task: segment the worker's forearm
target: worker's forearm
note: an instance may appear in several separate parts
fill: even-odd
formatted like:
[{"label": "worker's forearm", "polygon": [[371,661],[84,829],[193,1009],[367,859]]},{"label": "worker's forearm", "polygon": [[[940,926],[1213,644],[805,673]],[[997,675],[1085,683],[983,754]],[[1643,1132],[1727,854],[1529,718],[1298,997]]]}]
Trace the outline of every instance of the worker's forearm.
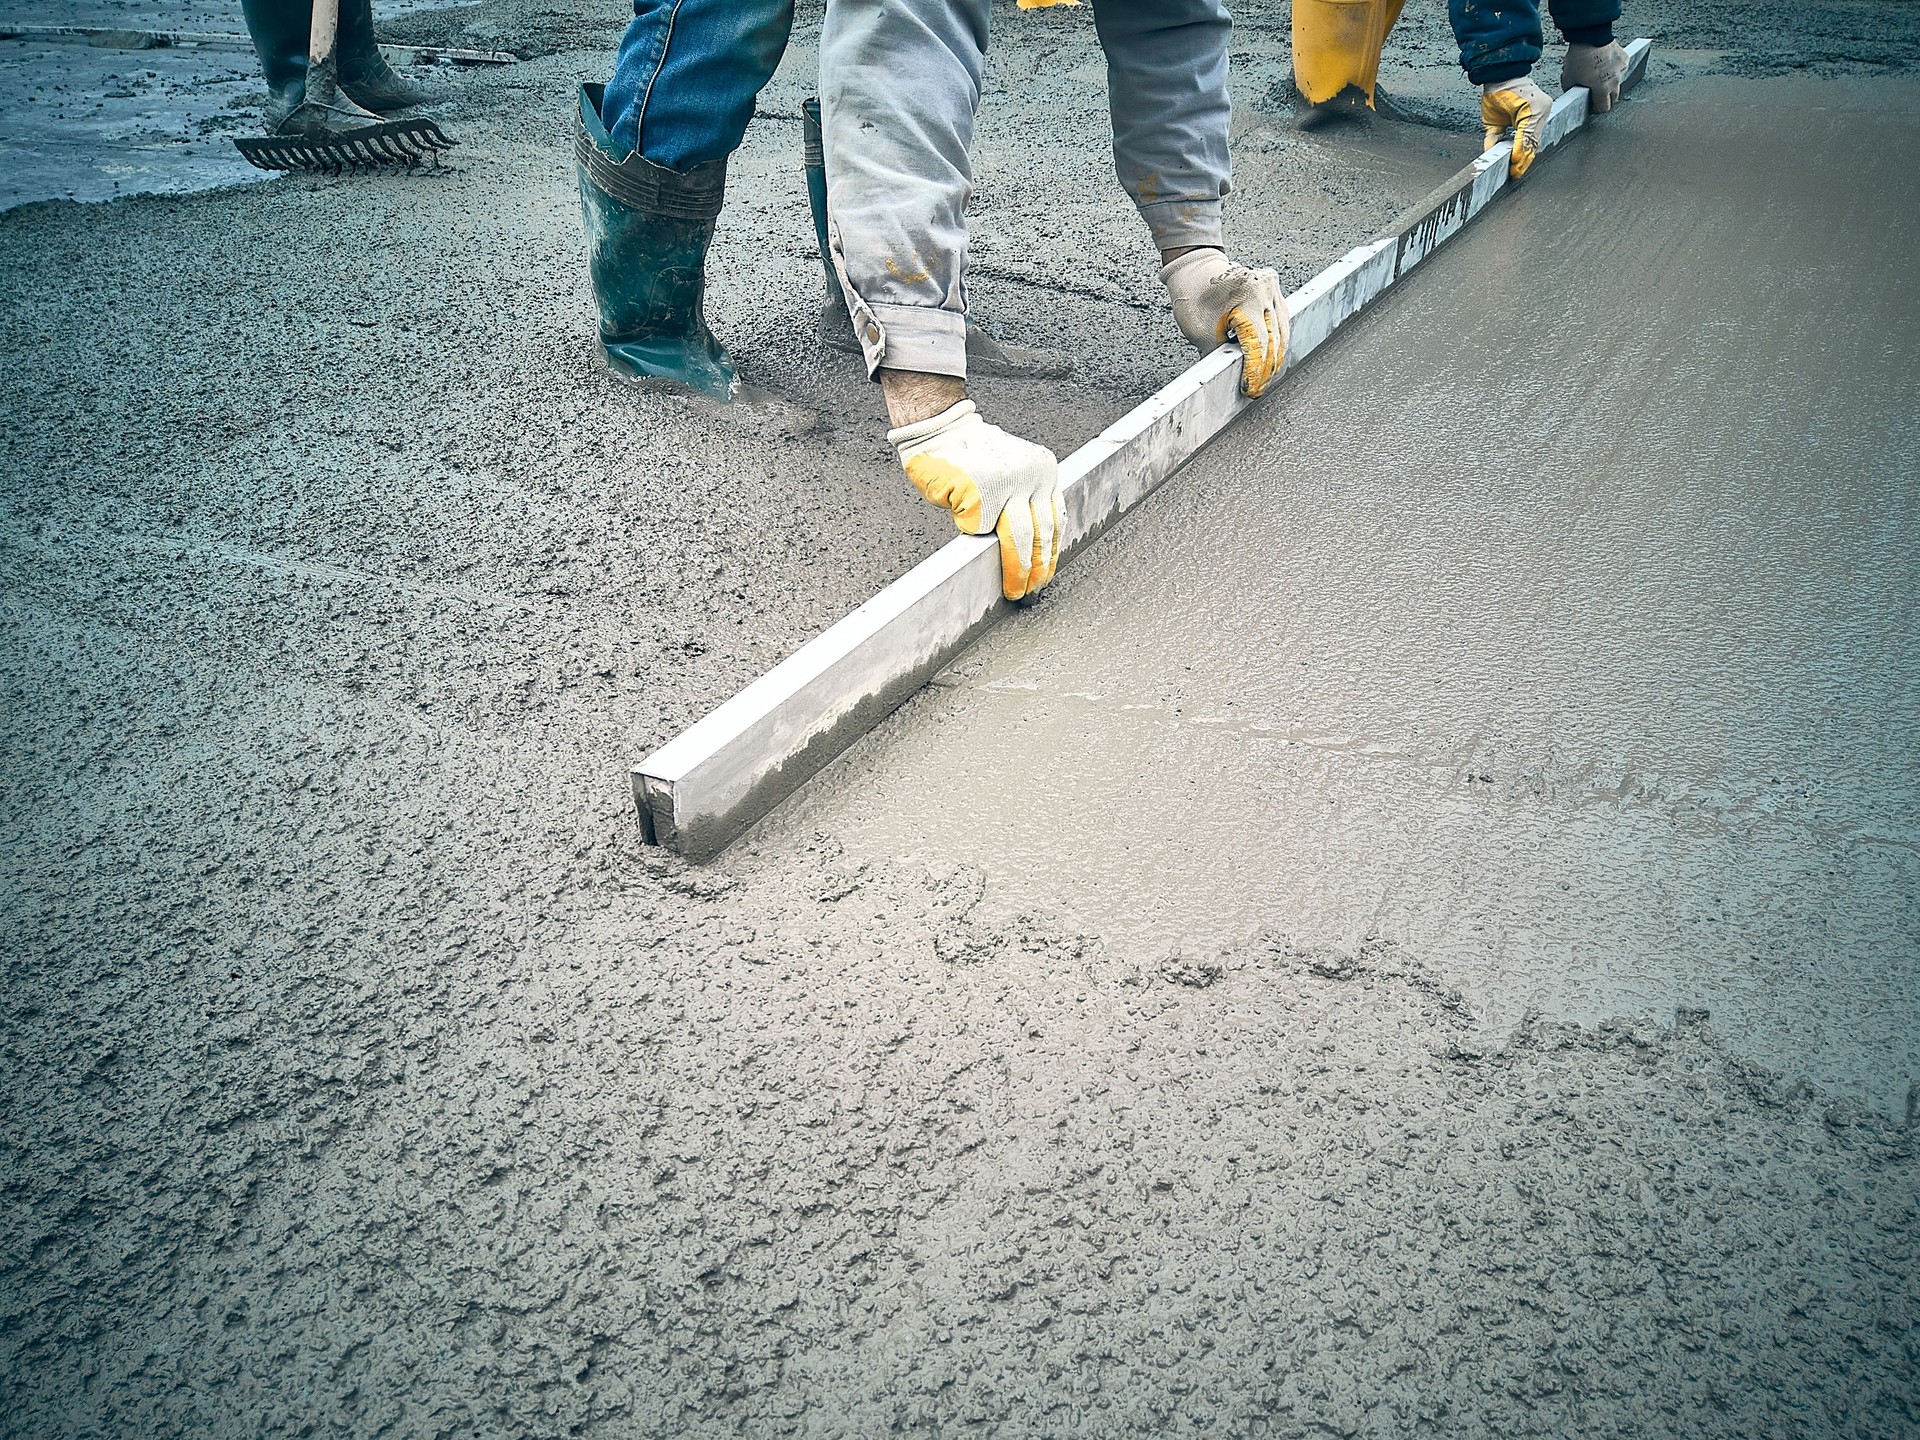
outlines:
[{"label": "worker's forearm", "polygon": [[895,428],[913,425],[942,413],[966,398],[966,382],[955,376],[881,367],[877,375],[883,392],[891,426]]}]

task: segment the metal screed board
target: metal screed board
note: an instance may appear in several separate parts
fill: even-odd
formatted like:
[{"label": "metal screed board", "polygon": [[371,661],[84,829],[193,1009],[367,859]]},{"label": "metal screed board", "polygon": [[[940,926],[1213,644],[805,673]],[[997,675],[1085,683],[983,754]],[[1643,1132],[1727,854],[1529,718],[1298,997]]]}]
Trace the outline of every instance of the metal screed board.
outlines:
[{"label": "metal screed board", "polygon": [[[990,537],[958,537],[685,731],[635,764],[632,783],[646,838],[696,860],[711,857],[891,712],[1014,607],[1001,597],[997,541]],[[1063,563],[1144,498],[1252,403],[1238,392],[1241,360],[1236,348],[1222,346],[1062,461]],[[1508,184],[1508,144],[1488,151],[1402,217],[1381,237],[1353,250],[1287,297],[1292,331],[1283,379],[1343,324],[1458,232]],[[1588,91],[1577,88],[1558,98],[1547,121],[1543,149],[1554,147],[1586,122]],[[1651,44],[1640,38],[1626,47],[1630,63],[1623,91],[1643,77]]]}]

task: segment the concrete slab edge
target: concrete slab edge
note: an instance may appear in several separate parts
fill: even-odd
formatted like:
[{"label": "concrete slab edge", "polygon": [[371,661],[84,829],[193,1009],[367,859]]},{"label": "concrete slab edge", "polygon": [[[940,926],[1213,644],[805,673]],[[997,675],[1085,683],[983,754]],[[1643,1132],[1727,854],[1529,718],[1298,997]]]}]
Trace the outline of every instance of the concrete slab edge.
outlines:
[{"label": "concrete slab edge", "polygon": [[[696,860],[709,858],[822,769],[1014,608],[1001,597],[997,543],[990,537],[958,537],[632,768],[633,789],[646,839]],[[1147,496],[1254,402],[1239,394],[1241,358],[1236,348],[1223,345],[1062,461],[1063,564]],[[1459,231],[1507,186],[1508,145],[1485,152],[1374,240],[1347,253],[1287,298],[1292,329],[1283,380],[1339,328]],[[1580,88],[1559,97],[1548,117],[1542,150],[1557,146],[1588,119],[1588,92]],[[1651,44],[1641,38],[1628,45],[1629,73],[1623,89],[1642,78]]]}]

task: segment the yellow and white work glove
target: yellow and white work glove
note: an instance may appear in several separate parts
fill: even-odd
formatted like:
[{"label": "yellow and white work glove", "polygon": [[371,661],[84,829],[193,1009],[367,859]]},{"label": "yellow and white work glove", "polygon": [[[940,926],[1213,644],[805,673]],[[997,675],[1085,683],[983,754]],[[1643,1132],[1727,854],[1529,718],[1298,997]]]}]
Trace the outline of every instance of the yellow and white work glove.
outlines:
[{"label": "yellow and white work glove", "polygon": [[1600,114],[1610,111],[1618,100],[1628,67],[1626,52],[1616,41],[1603,46],[1570,44],[1560,72],[1563,91],[1582,86],[1590,91],[1589,112]]},{"label": "yellow and white work glove", "polygon": [[1206,352],[1234,338],[1243,353],[1242,392],[1251,397],[1260,395],[1283,368],[1288,342],[1288,313],[1276,271],[1266,268],[1254,269],[1232,262],[1220,248],[1206,247],[1191,250],[1163,266],[1159,274],[1172,299],[1175,320],[1184,337]]},{"label": "yellow and white work glove", "polygon": [[967,534],[997,533],[1001,552],[1003,592],[1011,601],[1032,594],[1048,583],[1057,568],[1062,517],[1057,461],[1051,450],[1018,437],[981,419],[972,400],[962,400],[937,416],[887,432],[906,473],[923,498],[950,511],[957,529]]},{"label": "yellow and white work glove", "polygon": [[1504,140],[1512,140],[1509,171],[1511,178],[1517,180],[1523,176],[1539,153],[1544,123],[1553,103],[1551,98],[1529,79],[1525,77],[1488,84],[1483,87],[1482,115],[1485,132],[1484,150],[1490,149]]}]

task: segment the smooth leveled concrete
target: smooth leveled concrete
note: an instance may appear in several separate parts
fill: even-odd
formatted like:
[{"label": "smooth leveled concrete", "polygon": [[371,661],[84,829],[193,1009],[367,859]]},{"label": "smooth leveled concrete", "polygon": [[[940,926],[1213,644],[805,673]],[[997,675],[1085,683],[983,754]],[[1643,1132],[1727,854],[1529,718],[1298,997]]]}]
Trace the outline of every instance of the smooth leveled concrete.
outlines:
[{"label": "smooth leveled concrete", "polygon": [[[1022,624],[958,667],[965,681],[920,704],[794,806],[791,827],[839,833],[862,856],[966,856],[1014,891],[1142,948],[1212,957],[1260,937],[1349,950],[1384,941],[1460,990],[1496,1030],[1532,1011],[1579,1021],[1704,1009],[1744,1055],[1905,1109],[1920,1047],[1920,358],[1910,235],[1920,216],[1920,115],[1913,86],[1775,82],[1648,90],[1542,171],[1352,330],[1286,393],[1215,444]],[[1872,179],[1838,158],[1869,127],[1878,151]]]}]

